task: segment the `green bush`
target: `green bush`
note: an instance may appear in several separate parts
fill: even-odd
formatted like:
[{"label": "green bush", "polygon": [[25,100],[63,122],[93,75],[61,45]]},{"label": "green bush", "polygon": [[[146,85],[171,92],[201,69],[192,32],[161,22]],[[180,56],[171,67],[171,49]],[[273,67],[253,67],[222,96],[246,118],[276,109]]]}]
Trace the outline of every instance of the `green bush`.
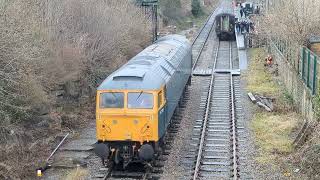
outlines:
[{"label": "green bush", "polygon": [[181,14],[182,9],[180,0],[163,0],[159,1],[159,3],[161,12],[165,19],[169,20],[177,20],[181,18],[182,16],[182,12]]},{"label": "green bush", "polygon": [[[320,93],[319,95],[320,91],[320,87],[318,87],[315,97],[313,99],[314,110],[316,117],[319,122],[320,119]],[[318,84],[320,83],[319,81]]]},{"label": "green bush", "polygon": [[199,0],[192,0],[192,5],[191,3],[192,9],[191,11],[194,16],[197,17],[203,14],[202,8],[201,8]]}]

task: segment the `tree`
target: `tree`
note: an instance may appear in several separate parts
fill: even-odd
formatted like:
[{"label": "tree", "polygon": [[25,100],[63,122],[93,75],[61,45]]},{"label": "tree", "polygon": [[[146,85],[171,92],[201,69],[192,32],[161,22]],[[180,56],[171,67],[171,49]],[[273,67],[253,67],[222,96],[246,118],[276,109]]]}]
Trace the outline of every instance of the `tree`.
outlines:
[{"label": "tree", "polygon": [[200,3],[200,1],[198,0],[192,0],[192,5],[191,3],[192,9],[191,11],[193,15],[197,17],[198,16],[199,16],[203,13],[202,10]]}]

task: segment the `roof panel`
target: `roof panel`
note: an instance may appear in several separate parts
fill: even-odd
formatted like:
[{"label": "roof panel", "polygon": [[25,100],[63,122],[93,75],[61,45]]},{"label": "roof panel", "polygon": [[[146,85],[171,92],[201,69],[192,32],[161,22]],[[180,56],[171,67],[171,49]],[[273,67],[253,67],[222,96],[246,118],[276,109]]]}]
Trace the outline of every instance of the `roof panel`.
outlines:
[{"label": "roof panel", "polygon": [[104,81],[98,88],[98,90],[117,89],[142,89],[149,90],[158,89],[167,82],[172,74],[176,71],[176,67],[182,62],[184,57],[186,56],[187,52],[191,51],[191,46],[188,40],[184,36],[178,35],[170,35],[161,38],[152,45],[148,47],[134,57],[119,69],[108,77]]}]

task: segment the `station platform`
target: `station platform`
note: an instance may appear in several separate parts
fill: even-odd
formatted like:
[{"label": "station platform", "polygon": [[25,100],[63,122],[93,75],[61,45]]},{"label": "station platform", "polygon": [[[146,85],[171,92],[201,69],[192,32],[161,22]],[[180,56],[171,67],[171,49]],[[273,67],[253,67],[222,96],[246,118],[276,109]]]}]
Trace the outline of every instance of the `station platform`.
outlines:
[{"label": "station platform", "polygon": [[237,46],[239,50],[243,50],[247,48],[245,46],[245,42],[244,35],[240,33],[238,33],[236,31],[235,35],[236,33],[236,38]]},{"label": "station platform", "polygon": [[[248,67],[247,53],[245,40],[245,36],[243,34],[239,33],[236,32],[236,28],[235,30],[236,40],[238,51],[239,65],[239,69],[242,70],[246,70]],[[239,20],[239,21],[247,19],[242,17],[241,18],[240,12],[240,8],[241,7],[237,6],[234,8],[234,12],[235,18]]]},{"label": "station platform", "polygon": [[245,42],[245,36],[243,34],[235,32],[237,33],[235,33],[236,35],[236,41],[238,50],[239,64],[239,68],[240,70],[244,70],[248,68],[247,55],[246,47]]}]

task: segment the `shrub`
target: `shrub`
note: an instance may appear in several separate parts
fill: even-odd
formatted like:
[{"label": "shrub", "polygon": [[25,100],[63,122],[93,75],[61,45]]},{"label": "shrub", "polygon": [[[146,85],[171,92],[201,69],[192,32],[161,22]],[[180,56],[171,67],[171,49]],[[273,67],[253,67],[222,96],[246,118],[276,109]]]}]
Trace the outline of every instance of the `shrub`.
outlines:
[{"label": "shrub", "polygon": [[192,0],[192,4],[191,7],[192,5],[192,10],[191,11],[193,15],[197,17],[201,15],[202,15],[203,11],[202,13],[202,10],[199,0]]},{"label": "shrub", "polygon": [[[62,119],[67,119],[69,124],[78,124],[87,116],[83,115],[86,107],[94,107],[93,101],[96,87],[104,78],[138,52],[151,41],[151,31],[150,24],[140,8],[133,5],[130,1],[106,0],[102,1],[90,0],[52,0],[48,1],[38,0],[13,0],[9,1],[1,1],[0,6],[0,116],[0,178],[17,179],[25,179],[30,175],[34,175],[35,162],[39,161],[48,153],[50,140],[49,136],[54,136],[60,128]],[[40,127],[39,119],[43,122],[57,124]],[[51,107],[43,111],[43,107]],[[91,110],[88,114],[93,114]]]},{"label": "shrub", "polygon": [[269,11],[265,13],[265,16],[262,16],[258,27],[258,31],[262,34],[268,37],[272,36],[280,38],[283,40],[286,40],[292,43],[297,43],[300,45],[308,45],[308,40],[310,36],[320,34],[320,1],[308,0],[290,0],[286,1],[281,1],[275,2],[275,6],[271,7]]},{"label": "shrub", "polygon": [[160,10],[161,12],[164,17],[163,18],[167,21],[171,21],[180,20],[178,19],[182,18],[182,12],[181,1],[179,0],[161,0],[160,2],[159,0]]}]

